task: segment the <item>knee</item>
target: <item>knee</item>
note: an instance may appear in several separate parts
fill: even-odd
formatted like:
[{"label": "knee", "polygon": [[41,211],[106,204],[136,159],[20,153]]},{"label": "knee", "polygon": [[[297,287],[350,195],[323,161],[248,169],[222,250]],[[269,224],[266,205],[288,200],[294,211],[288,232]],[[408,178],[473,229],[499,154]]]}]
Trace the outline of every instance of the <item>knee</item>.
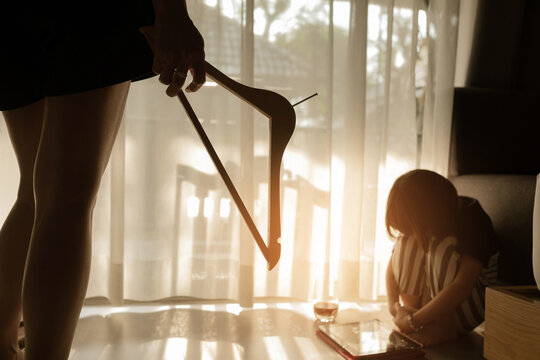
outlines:
[{"label": "knee", "polygon": [[35,208],[35,202],[33,185],[33,181],[27,177],[21,176],[21,178],[17,194],[16,203],[19,206],[29,210]]},{"label": "knee", "polygon": [[35,210],[35,201],[33,191],[27,192],[29,191],[20,191],[19,189],[15,203],[17,207],[24,209],[26,211],[30,212],[34,212]]},{"label": "knee", "polygon": [[82,186],[69,186],[50,189],[47,191],[36,191],[36,217],[51,216],[57,215],[66,218],[80,217],[92,214],[97,195],[97,186]]},{"label": "knee", "polygon": [[454,237],[447,237],[443,239],[435,241],[431,244],[427,254],[427,275],[430,280],[428,283],[432,288],[432,292],[438,293],[448,284],[454,280],[458,271],[460,256],[457,250],[457,239]]},{"label": "knee", "polygon": [[422,290],[422,285],[424,281],[424,275],[425,253],[418,245],[414,239],[410,238],[405,241],[401,239],[395,248],[392,260],[392,271],[396,280],[400,295],[407,294],[417,299],[421,294]]}]

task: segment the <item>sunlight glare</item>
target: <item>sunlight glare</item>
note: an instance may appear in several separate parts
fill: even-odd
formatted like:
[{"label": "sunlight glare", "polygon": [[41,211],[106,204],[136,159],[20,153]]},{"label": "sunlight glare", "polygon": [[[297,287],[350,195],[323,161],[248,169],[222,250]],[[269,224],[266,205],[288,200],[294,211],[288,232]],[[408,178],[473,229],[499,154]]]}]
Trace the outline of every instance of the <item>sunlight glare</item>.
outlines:
[{"label": "sunlight glare", "polygon": [[295,343],[302,354],[302,358],[307,359],[323,359],[321,352],[315,345],[312,339],[305,337],[301,337],[295,336],[293,338]]},{"label": "sunlight glare", "polygon": [[193,196],[190,196],[187,200],[187,216],[190,218],[194,218],[198,216],[199,212],[199,205],[200,201],[197,197]]},{"label": "sunlight glare", "polygon": [[330,260],[336,264],[339,260],[339,256],[341,247],[342,231],[341,223],[343,214],[344,189],[345,179],[345,164],[342,158],[338,156],[333,156],[331,167],[331,205],[331,228],[330,226],[331,233],[330,237],[333,258]]},{"label": "sunlight glare", "polygon": [[214,304],[203,304],[201,307],[202,312],[203,311],[214,312],[216,311],[216,305]]},{"label": "sunlight glare", "polygon": [[387,156],[386,165],[379,168],[378,204],[377,208],[376,233],[376,240],[375,260],[382,260],[388,258],[392,243],[387,235],[385,222],[386,204],[389,192],[395,180],[401,175],[414,168],[415,165],[391,155]]},{"label": "sunlight glare", "polygon": [[378,5],[374,5],[370,4],[368,7],[368,39],[372,41],[376,41],[380,37],[379,30],[381,26],[381,7]]},{"label": "sunlight glare", "polygon": [[269,336],[263,338],[268,356],[269,359],[284,360],[288,359],[287,353],[279,336]]},{"label": "sunlight glare", "polygon": [[236,360],[240,360],[245,358],[244,355],[244,348],[240,345],[236,343],[232,343],[233,355],[233,359]]},{"label": "sunlight glare", "polygon": [[264,303],[259,303],[261,302],[257,303],[256,302],[253,306],[253,309],[256,310],[266,309],[268,308],[268,304]]},{"label": "sunlight glare", "polygon": [[168,338],[166,341],[165,351],[163,359],[166,360],[172,360],[181,359],[185,357],[187,346],[188,339],[184,338],[179,338],[175,337],[173,338]]},{"label": "sunlight glare", "polygon": [[420,33],[422,38],[425,38],[427,35],[427,15],[425,11],[419,11],[418,14],[418,30]]},{"label": "sunlight glare", "polygon": [[213,81],[207,80],[206,80],[203,86],[208,87],[217,87],[217,83]]},{"label": "sunlight glare", "polygon": [[239,304],[235,303],[231,303],[233,304],[226,304],[226,312],[230,314],[234,314],[234,315],[238,316],[242,310],[242,309]]},{"label": "sunlight glare", "polygon": [[380,337],[379,333],[365,331],[367,332],[362,332],[361,337],[362,350],[365,351],[375,351],[378,349],[387,347],[386,346],[386,340]]},{"label": "sunlight glare", "polygon": [[205,197],[204,202],[204,207],[203,214],[205,218],[209,218],[212,214],[214,209],[214,204],[213,199],[209,197]]},{"label": "sunlight glare", "polygon": [[311,249],[310,257],[310,261],[317,263],[320,263],[325,261],[327,251],[326,247],[327,231],[327,222],[328,210],[315,205],[313,210],[312,231]]},{"label": "sunlight glare", "polygon": [[220,201],[220,211],[219,211],[221,219],[222,218],[227,218],[230,216],[231,208],[231,200],[226,198],[221,198]]},{"label": "sunlight glare", "polygon": [[294,309],[291,303],[277,303],[276,306],[278,309],[291,310],[291,311],[294,310]]},{"label": "sunlight glare", "polygon": [[265,15],[263,10],[259,8],[256,8],[254,12],[254,27],[253,32],[257,35],[263,35],[266,24],[266,22]]},{"label": "sunlight glare", "polygon": [[334,16],[333,18],[334,26],[344,29],[348,29],[350,21],[350,2],[334,2]]},{"label": "sunlight glare", "polygon": [[394,62],[394,66],[397,68],[401,68],[405,63],[405,59],[402,52],[401,51],[397,51],[395,57]]},{"label": "sunlight glare", "polygon": [[213,360],[217,358],[217,342],[215,341],[201,341],[201,359],[204,360]]}]

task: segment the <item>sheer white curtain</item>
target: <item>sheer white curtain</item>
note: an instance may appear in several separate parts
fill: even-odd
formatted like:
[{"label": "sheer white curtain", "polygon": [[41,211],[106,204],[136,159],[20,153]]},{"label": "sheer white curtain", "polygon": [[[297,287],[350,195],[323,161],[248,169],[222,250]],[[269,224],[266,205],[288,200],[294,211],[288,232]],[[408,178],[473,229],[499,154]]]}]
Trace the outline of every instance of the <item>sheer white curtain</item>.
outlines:
[{"label": "sheer white curtain", "polygon": [[[100,190],[94,218],[93,262],[87,297],[105,297],[118,304],[125,299],[145,301],[177,297],[213,299],[231,299],[249,306],[254,298],[279,296],[309,299],[312,279],[324,275],[339,278],[341,298],[350,300],[373,299],[385,295],[383,274],[391,247],[384,230],[384,211],[387,193],[394,179],[405,171],[421,166],[446,174],[459,2],[452,0],[353,0],[349,1],[327,0],[201,0],[188,1],[192,18],[206,39],[207,60],[230,76],[248,84],[278,92],[294,103],[316,92],[318,96],[296,107],[297,127],[284,156],[282,174],[282,259],[270,273],[178,100],[167,98],[156,78],[133,84],[122,128]],[[210,81],[201,91],[188,97],[264,237],[267,217],[268,120]],[[5,218],[15,196],[18,173],[3,121],[0,128],[0,222]]]}]

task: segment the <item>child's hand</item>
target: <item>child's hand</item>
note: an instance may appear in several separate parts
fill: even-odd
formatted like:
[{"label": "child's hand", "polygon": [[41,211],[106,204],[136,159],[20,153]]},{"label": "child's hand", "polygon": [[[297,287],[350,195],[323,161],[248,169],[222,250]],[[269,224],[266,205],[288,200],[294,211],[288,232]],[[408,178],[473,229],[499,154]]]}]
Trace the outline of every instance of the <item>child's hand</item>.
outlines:
[{"label": "child's hand", "polygon": [[432,346],[455,339],[458,335],[458,331],[453,319],[452,315],[447,315],[440,318],[436,322],[432,322],[427,325],[421,330],[417,333],[413,332],[407,335],[409,336],[425,346],[428,347]]},{"label": "child's hand", "polygon": [[400,305],[398,301],[394,304],[395,308],[395,313],[396,315],[394,316],[393,321],[400,331],[404,333],[408,333],[414,331],[411,328],[408,320],[407,317],[409,314],[414,312],[413,309],[409,309]]}]

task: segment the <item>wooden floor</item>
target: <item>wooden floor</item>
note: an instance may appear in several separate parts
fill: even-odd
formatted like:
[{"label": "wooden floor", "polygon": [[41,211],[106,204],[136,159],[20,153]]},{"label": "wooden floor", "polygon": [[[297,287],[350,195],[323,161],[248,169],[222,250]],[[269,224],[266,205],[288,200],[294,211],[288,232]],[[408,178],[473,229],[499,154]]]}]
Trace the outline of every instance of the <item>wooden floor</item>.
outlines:
[{"label": "wooden floor", "polygon": [[[186,359],[190,360],[207,359],[227,360],[232,359],[260,360],[343,359],[315,335],[316,326],[311,304],[299,302],[273,302],[269,303],[256,303],[253,308],[243,308],[236,304],[208,304],[144,305],[120,307],[102,306],[85,306],[81,314],[69,360],[124,360],[131,359],[157,360]],[[482,337],[475,333],[454,342],[426,351],[426,359],[482,359]],[[342,303],[336,321],[344,322],[378,318],[384,321],[391,321],[385,306],[379,303]]]}]

